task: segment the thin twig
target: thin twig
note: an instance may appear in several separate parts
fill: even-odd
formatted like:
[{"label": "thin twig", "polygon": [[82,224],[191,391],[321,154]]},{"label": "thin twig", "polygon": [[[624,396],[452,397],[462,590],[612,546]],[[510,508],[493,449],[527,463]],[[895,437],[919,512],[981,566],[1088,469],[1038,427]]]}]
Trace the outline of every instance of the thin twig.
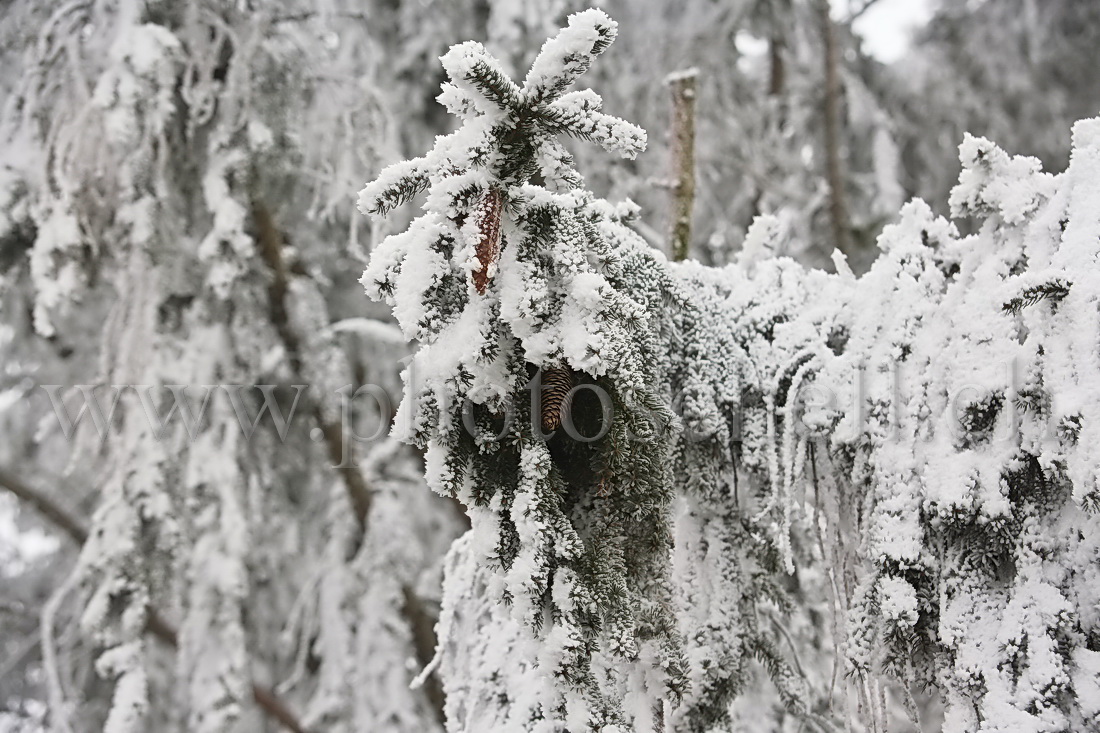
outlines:
[{"label": "thin twig", "polygon": [[877,4],[880,0],[865,0],[860,7],[850,13],[846,21],[849,25],[854,22],[867,12],[872,7]]}]

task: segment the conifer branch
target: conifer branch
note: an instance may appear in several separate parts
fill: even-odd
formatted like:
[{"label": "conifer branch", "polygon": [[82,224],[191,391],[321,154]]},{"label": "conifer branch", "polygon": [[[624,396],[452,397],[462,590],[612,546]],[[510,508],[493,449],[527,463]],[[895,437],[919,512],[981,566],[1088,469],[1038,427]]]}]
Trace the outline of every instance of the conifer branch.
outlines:
[{"label": "conifer branch", "polygon": [[1033,306],[1045,300],[1055,304],[1059,302],[1068,295],[1070,286],[1068,282],[1059,278],[1023,289],[1019,294],[1003,304],[1002,309],[1006,312],[1017,315],[1023,308]]},{"label": "conifer branch", "polygon": [[599,145],[609,152],[632,160],[645,149],[647,138],[645,130],[638,126],[616,117],[601,112],[602,98],[590,89],[567,93],[539,110],[535,116],[547,132],[554,134],[565,134]]},{"label": "conifer branch", "polygon": [[[568,20],[568,27],[544,44],[524,81],[523,100],[529,107],[535,108],[561,95],[575,80],[589,69],[594,58],[604,52],[617,36],[617,24],[601,10],[593,8],[571,15]],[[584,29],[591,32],[591,44],[582,49],[576,30]]]},{"label": "conifer branch", "polygon": [[[78,546],[82,546],[88,538],[88,530],[73,516],[50,497],[21,480],[4,469],[0,469],[0,486],[20,500],[30,505]],[[269,688],[252,684],[253,701],[267,714],[293,733],[309,733],[281,699]],[[178,648],[178,631],[153,607],[147,608],[146,631],[169,646]]]},{"label": "conifer branch", "polygon": [[386,175],[367,185],[358,197],[358,207],[363,214],[381,216],[411,200],[419,193],[427,189],[429,182],[427,171],[427,163],[422,157],[390,165],[386,170]]},{"label": "conifer branch", "polygon": [[[427,465],[429,485],[471,507],[500,502],[497,551],[502,569],[511,566],[502,588],[514,605],[513,615],[533,631],[552,617],[564,653],[544,666],[562,692],[601,701],[592,714],[608,720],[618,717],[619,701],[605,696],[590,661],[598,648],[620,659],[636,660],[644,645],[658,656],[669,700],[681,699],[688,681],[669,604],[651,603],[668,576],[667,537],[671,495],[662,459],[672,447],[669,429],[650,432],[654,414],[669,428],[672,414],[649,387],[661,379],[654,323],[645,318],[675,292],[672,282],[625,223],[633,206],[615,207],[587,192],[556,135],[573,135],[630,159],[644,148],[644,130],[600,111],[600,96],[591,91],[565,92],[615,37],[615,23],[598,9],[570,15],[569,27],[546,43],[526,76],[519,106],[501,111],[498,98],[475,85],[468,75],[497,64],[476,43],[457,46],[441,59],[454,84],[444,90],[444,101],[466,123],[454,134],[439,138],[425,158],[433,164],[425,214],[375,249],[363,279],[372,298],[409,305],[394,310],[404,333],[422,341],[414,363],[435,359],[423,345],[442,338],[450,345],[442,352],[466,365],[447,375],[448,367],[433,367],[426,391],[446,399],[428,399],[406,385],[404,406],[419,415],[408,441],[429,451],[429,430],[444,430],[430,441],[441,450]],[[504,439],[492,460],[477,466],[470,430],[460,435],[449,406],[485,385],[503,397],[541,368],[550,388],[542,396],[543,429],[560,425],[571,374],[607,375],[595,391],[599,404],[584,400],[576,417],[601,435],[591,441],[560,437],[552,446],[534,437],[540,425],[476,408],[471,416],[479,430],[504,418]],[[467,180],[479,189],[498,186],[509,205],[507,256],[497,257],[494,206],[466,197]],[[645,405],[620,420],[610,420],[612,405]],[[457,256],[471,275],[472,287],[457,278],[451,266]],[[594,516],[581,518],[581,503],[597,498]],[[368,196],[392,176],[386,171],[363,191]],[[463,236],[454,238],[438,222],[456,223]],[[456,323],[478,323],[476,333],[456,331]],[[500,277],[499,289],[488,289],[488,276]],[[644,444],[632,436],[652,435]],[[633,279],[646,279],[644,292]]]},{"label": "conifer branch", "polygon": [[475,91],[501,110],[517,109],[520,105],[520,90],[502,70],[498,61],[491,56],[480,43],[471,41],[452,47],[440,60],[451,79],[459,89],[469,89]]}]

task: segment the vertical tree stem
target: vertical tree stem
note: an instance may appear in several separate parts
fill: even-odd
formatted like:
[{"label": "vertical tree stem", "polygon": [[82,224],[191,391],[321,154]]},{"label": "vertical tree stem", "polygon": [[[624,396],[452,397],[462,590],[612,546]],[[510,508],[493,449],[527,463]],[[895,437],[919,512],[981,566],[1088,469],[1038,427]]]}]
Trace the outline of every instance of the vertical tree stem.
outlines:
[{"label": "vertical tree stem", "polygon": [[772,97],[779,97],[784,92],[786,73],[783,52],[783,39],[778,29],[776,29],[769,40],[769,79],[768,94]]},{"label": "vertical tree stem", "polygon": [[830,215],[834,246],[846,254],[851,252],[851,239],[848,207],[845,192],[845,178],[841,156],[840,85],[835,27],[831,17],[829,0],[819,0],[819,9],[824,52],[825,87],[824,92],[824,120],[826,176],[830,191]]},{"label": "vertical tree stem", "polygon": [[697,70],[691,69],[671,75],[668,79],[672,98],[671,148],[674,183],[671,217],[671,234],[670,251],[673,259],[679,261],[687,259],[690,253],[695,186],[695,107]]}]

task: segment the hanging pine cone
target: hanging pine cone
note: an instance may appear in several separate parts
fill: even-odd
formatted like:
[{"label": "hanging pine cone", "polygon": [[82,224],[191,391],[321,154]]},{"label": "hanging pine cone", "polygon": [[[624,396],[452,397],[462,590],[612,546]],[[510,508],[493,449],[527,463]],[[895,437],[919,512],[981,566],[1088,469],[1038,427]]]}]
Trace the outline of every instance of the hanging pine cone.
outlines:
[{"label": "hanging pine cone", "polygon": [[564,419],[569,406],[567,400],[568,395],[575,385],[575,381],[572,371],[567,368],[557,367],[545,368],[543,372],[541,399],[541,422],[544,431],[550,432],[560,428]]},{"label": "hanging pine cone", "polygon": [[503,193],[498,189],[492,188],[485,192],[478,204],[476,213],[480,237],[476,249],[476,257],[481,267],[472,273],[475,288],[479,294],[484,294],[492,277],[491,269],[496,263],[500,253],[503,203]]}]

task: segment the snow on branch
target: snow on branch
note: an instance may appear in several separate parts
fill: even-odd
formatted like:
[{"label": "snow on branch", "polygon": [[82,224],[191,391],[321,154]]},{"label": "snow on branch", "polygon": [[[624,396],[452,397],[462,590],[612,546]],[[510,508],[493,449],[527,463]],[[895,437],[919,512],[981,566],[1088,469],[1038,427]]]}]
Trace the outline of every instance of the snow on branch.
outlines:
[{"label": "snow on branch", "polygon": [[[82,545],[88,537],[88,530],[65,509],[41,492],[7,471],[0,468],[0,486],[31,506],[45,518],[61,530],[77,545]],[[280,698],[270,689],[254,684],[252,688],[253,699],[264,712],[292,733],[309,733]],[[148,632],[168,645],[174,647],[178,645],[178,632],[155,608],[148,608],[145,627]],[[123,721],[116,721],[114,725],[123,725]]]},{"label": "snow on branch", "polygon": [[395,208],[410,201],[429,186],[427,161],[422,157],[390,165],[373,181],[361,190],[358,197],[358,210],[364,214],[375,216],[383,216]]},{"label": "snow on branch", "polygon": [[523,87],[523,102],[532,107],[537,107],[558,97],[580,76],[588,70],[596,56],[604,52],[617,36],[617,24],[603,12],[594,8],[570,15],[566,28],[544,44],[526,76]]},{"label": "snow on branch", "polygon": [[549,128],[599,145],[609,152],[617,154],[625,158],[633,159],[646,148],[646,132],[641,128],[616,117],[599,112],[602,101],[598,95],[589,90],[568,93],[547,106],[540,116],[549,123]]},{"label": "snow on branch", "polygon": [[468,97],[476,106],[479,99],[488,101],[492,106],[482,105],[481,112],[488,114],[493,114],[518,107],[520,102],[520,93],[518,88],[507,76],[496,59],[490,55],[480,43],[470,41],[453,47],[439,59],[457,89],[468,93]]},{"label": "snow on branch", "polygon": [[[519,105],[486,124],[476,115],[429,153],[427,212],[377,249],[363,281],[372,296],[391,303],[406,334],[419,340],[397,419],[403,438],[424,448],[429,486],[464,503],[472,530],[450,557],[441,622],[440,661],[450,710],[473,730],[708,730],[730,724],[735,703],[753,684],[755,659],[773,684],[786,715],[829,728],[818,712],[850,704],[888,728],[882,699],[891,680],[941,691],[947,731],[1024,727],[1033,731],[1085,730],[1098,707],[1094,565],[1100,556],[1100,272],[1100,121],[1078,123],[1069,171],[1056,176],[981,139],[967,137],[960,149],[963,171],[951,199],[953,214],[978,218],[978,232],[968,237],[917,199],[878,238],[879,258],[858,278],[838,254],[836,274],[807,269],[777,253],[786,233],[777,218],[760,218],[751,228],[738,267],[708,268],[694,262],[670,263],[641,239],[611,205],[586,190],[555,135],[573,134],[630,157],[645,143],[640,129],[603,115],[595,92],[563,93],[614,37],[615,25],[599,11],[585,11],[544,48],[527,77]],[[834,619],[826,643],[837,648],[836,689],[822,689],[793,648],[791,628],[819,629],[829,612]],[[447,90],[455,112],[467,103]]]}]

